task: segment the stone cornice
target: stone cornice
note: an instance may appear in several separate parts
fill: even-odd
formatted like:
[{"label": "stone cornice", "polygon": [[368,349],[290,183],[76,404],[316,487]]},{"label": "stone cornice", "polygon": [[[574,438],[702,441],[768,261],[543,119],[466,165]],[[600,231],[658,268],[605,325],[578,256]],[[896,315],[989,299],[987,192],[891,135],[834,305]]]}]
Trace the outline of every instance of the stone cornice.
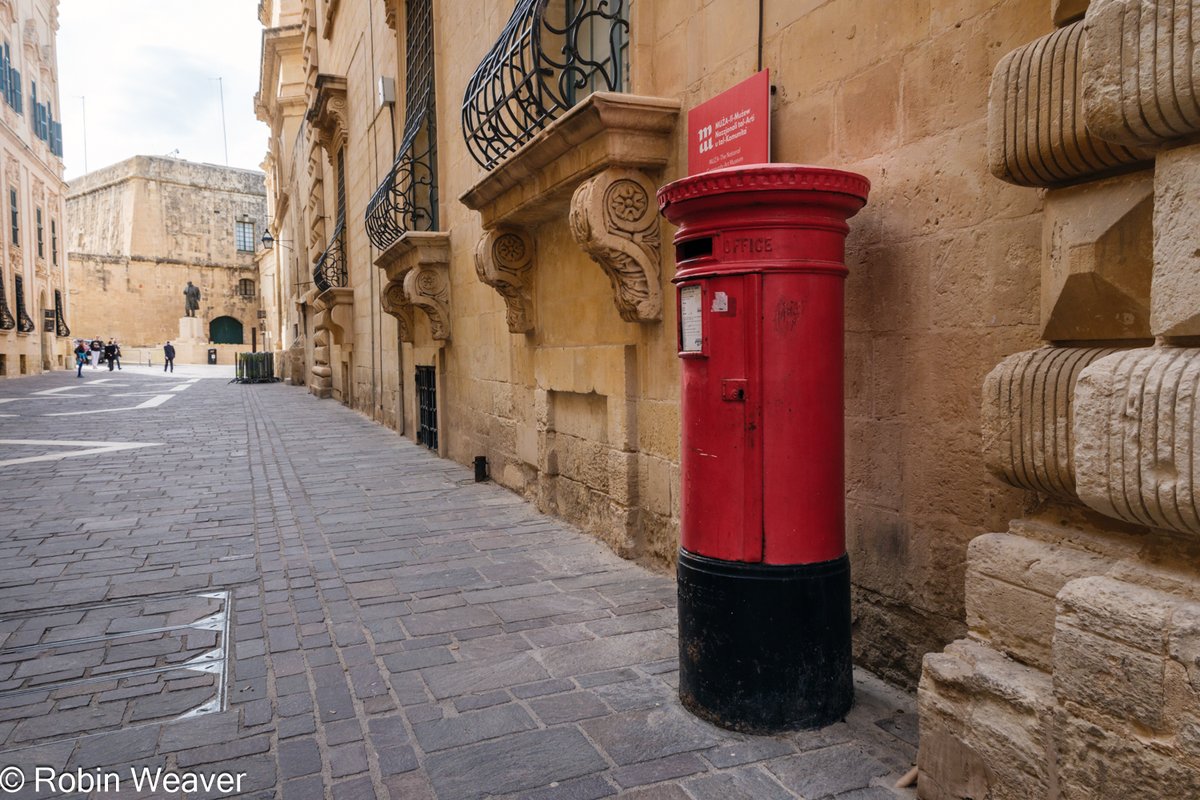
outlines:
[{"label": "stone cornice", "polygon": [[[300,24],[264,30],[262,36],[262,52],[260,64],[260,85],[255,100],[256,115],[261,120],[269,123],[271,111],[291,98],[280,97],[276,94],[281,69],[285,56],[292,50],[299,56],[301,50],[303,33]],[[304,102],[301,95],[300,102]]]},{"label": "stone cornice", "polygon": [[375,265],[383,270],[389,281],[401,280],[406,272],[425,264],[449,263],[450,257],[449,245],[450,239],[449,234],[444,232],[432,232],[408,231],[385,250],[381,252],[375,261]]},{"label": "stone cornice", "polygon": [[345,77],[325,74],[320,74],[317,79],[315,96],[312,106],[307,113],[307,119],[314,129],[319,143],[332,161],[337,153],[345,144],[348,129],[347,84]]},{"label": "stone cornice", "polygon": [[679,100],[605,92],[592,93],[460,196],[460,202],[481,214],[484,229],[504,224],[531,226],[564,216],[577,185],[610,166],[657,170],[666,164],[675,143],[671,134],[680,110]]}]

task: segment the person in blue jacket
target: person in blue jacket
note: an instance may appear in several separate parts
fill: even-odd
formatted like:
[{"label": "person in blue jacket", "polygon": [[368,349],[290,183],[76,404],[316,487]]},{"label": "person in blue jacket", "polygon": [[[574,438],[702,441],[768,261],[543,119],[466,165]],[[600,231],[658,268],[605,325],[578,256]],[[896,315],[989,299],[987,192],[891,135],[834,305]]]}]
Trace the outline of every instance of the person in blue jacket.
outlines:
[{"label": "person in blue jacket", "polygon": [[77,366],[77,377],[82,377],[82,366],[90,361],[90,348],[84,344],[83,340],[78,340],[76,348],[74,350]]},{"label": "person in blue jacket", "polygon": [[164,372],[168,371],[173,372],[173,362],[176,354],[175,349],[169,341],[165,343],[163,348],[164,358]]}]

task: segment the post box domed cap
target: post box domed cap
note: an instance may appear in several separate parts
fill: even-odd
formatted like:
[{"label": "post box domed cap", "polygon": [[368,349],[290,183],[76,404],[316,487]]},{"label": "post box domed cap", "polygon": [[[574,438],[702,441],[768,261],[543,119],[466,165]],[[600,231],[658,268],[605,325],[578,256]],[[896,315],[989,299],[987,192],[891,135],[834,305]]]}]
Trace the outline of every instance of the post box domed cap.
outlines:
[{"label": "post box domed cap", "polygon": [[723,168],[696,174],[677,180],[662,187],[657,194],[660,210],[672,203],[704,196],[733,192],[775,191],[784,190],[829,192],[850,195],[865,204],[871,186],[868,179],[856,173],[824,167],[781,163],[766,163]]}]

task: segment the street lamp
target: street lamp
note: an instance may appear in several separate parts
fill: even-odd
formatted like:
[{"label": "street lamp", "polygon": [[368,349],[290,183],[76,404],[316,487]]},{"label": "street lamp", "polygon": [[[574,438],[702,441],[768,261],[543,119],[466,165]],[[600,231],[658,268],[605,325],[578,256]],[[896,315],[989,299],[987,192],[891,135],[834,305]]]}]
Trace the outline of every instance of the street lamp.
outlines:
[{"label": "street lamp", "polygon": [[277,241],[280,245],[286,249],[291,249],[292,242],[287,240],[277,240],[272,236],[268,227],[264,227],[264,231],[260,240],[262,245],[265,250],[271,250]]}]

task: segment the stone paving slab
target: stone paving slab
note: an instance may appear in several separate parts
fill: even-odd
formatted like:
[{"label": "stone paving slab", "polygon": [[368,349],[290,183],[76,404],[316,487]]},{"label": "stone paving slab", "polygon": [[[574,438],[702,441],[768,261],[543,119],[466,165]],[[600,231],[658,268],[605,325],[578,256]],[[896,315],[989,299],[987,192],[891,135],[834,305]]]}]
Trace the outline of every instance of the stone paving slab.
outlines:
[{"label": "stone paving slab", "polygon": [[[309,798],[683,798],[877,798],[914,796],[888,787],[914,763],[916,740],[914,700],[862,672],[856,675],[857,702],[847,719],[821,731],[758,738],[724,731],[690,716],[678,703],[673,580],[620,559],[596,541],[492,484],[473,484],[472,474],[339,405],[281,385],[239,386],[200,370],[174,377],[128,369],[108,383],[66,372],[0,382],[7,417],[0,418],[0,782],[4,767],[116,775],[120,790],[76,786],[50,792],[28,785],[10,797],[182,797],[186,794],[133,785],[131,770],[145,768],[179,776],[242,775],[238,791],[193,786],[188,797]],[[159,392],[173,395],[158,406],[118,410],[133,400]],[[93,452],[56,441],[142,444]],[[201,655],[220,666],[193,669]]]}]

